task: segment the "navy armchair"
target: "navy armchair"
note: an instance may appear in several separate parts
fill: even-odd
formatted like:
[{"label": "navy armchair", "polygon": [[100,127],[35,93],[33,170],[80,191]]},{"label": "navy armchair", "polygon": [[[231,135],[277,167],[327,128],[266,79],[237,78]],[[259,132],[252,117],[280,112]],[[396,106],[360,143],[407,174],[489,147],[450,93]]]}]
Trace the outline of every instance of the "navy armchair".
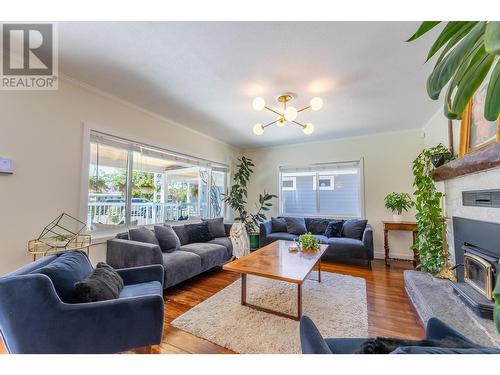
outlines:
[{"label": "navy armchair", "polygon": [[[324,339],[315,325],[309,317],[303,316],[300,322],[300,335],[302,354],[352,354],[368,339],[364,338],[330,338]],[[462,349],[452,348],[430,347],[409,346],[407,347],[401,347],[392,352],[395,354],[500,354],[500,349],[492,348],[480,348]],[[471,343],[472,342],[440,320],[436,318],[430,318],[427,324],[426,331],[426,339],[431,340],[438,340],[446,338],[456,338]]]},{"label": "navy armchair", "polygon": [[62,294],[62,284],[70,282],[73,286],[75,274],[79,278],[93,271],[88,258],[82,253],[76,252],[45,257],[18,270],[0,279],[0,332],[9,353],[48,353],[52,354],[75,353],[114,353],[139,348],[146,348],[161,342],[163,328],[164,304],[162,295],[163,285],[163,269],[161,265],[155,265],[117,270],[123,279],[125,285],[118,299],[88,303],[66,303],[67,295]]}]

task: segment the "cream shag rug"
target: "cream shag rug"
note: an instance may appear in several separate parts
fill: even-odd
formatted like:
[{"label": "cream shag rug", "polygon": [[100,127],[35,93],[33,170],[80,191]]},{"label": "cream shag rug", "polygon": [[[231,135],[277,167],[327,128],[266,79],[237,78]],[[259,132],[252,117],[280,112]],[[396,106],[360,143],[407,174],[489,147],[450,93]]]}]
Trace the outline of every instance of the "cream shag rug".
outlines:
[{"label": "cream shag rug", "polygon": [[[299,322],[255,310],[240,304],[241,280],[238,280],[221,291],[193,308],[173,321],[173,326],[232,350],[239,353],[300,353]],[[303,285],[303,314],[308,316],[313,320],[324,337],[368,337],[367,301],[365,279],[332,273],[322,272],[322,283],[308,279]],[[249,275],[247,279],[247,302],[291,314],[297,314],[297,285]],[[310,277],[317,277],[317,273],[313,271]]]}]

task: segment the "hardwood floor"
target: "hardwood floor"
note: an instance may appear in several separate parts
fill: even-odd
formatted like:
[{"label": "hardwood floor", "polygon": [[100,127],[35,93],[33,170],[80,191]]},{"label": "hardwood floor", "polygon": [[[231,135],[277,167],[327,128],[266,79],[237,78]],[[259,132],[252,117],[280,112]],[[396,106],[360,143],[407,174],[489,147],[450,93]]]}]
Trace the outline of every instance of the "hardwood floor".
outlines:
[{"label": "hardwood floor", "polygon": [[[411,262],[391,262],[391,267],[385,267],[383,260],[375,260],[371,270],[364,266],[342,265],[322,262],[322,271],[351,275],[365,278],[367,287],[369,331],[369,336],[385,336],[411,338],[419,339],[424,337],[424,329],[404,290],[403,281],[403,271],[411,267]],[[206,273],[180,285],[169,289],[164,293],[165,305],[165,324],[163,340],[160,345],[153,346],[152,353],[166,353],[170,354],[193,353],[232,353],[231,351],[205,340],[170,326],[171,321],[227,286],[239,278],[239,274],[218,269]],[[6,352],[0,342],[0,353]]]}]

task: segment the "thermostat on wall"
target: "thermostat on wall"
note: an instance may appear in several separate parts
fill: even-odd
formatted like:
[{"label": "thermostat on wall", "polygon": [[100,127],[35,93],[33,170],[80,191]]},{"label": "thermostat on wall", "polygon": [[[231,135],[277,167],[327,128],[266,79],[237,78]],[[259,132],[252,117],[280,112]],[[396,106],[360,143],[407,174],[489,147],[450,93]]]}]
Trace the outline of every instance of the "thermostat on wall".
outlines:
[{"label": "thermostat on wall", "polygon": [[13,172],[12,160],[7,158],[0,157],[0,174],[12,174]]}]

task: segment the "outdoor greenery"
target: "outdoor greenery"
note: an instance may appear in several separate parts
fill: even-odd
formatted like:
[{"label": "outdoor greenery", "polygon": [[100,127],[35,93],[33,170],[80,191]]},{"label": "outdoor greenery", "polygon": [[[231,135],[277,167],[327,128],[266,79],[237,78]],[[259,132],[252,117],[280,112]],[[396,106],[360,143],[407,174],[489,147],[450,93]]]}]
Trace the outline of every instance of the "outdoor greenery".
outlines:
[{"label": "outdoor greenery", "polygon": [[[99,177],[95,176],[89,176],[89,189],[95,193],[100,193],[110,191],[117,191],[125,193],[126,185],[126,170],[121,170],[111,173],[103,173]],[[160,188],[159,184],[155,183],[155,174],[151,172],[133,171],[132,176],[132,182],[133,186],[132,191],[132,197],[137,198],[142,198],[152,201],[154,193],[159,192]]]},{"label": "outdoor greenery", "polygon": [[309,233],[301,235],[297,241],[296,242],[301,246],[303,250],[315,250],[319,249],[320,245],[317,238],[309,232]]},{"label": "outdoor greenery", "polygon": [[251,159],[242,156],[242,158],[238,160],[239,164],[237,166],[233,179],[234,182],[229,191],[225,194],[223,200],[227,203],[229,207],[236,211],[238,215],[235,219],[245,224],[246,229],[248,233],[256,233],[260,222],[266,220],[266,216],[264,212],[269,210],[272,205],[271,200],[278,197],[273,194],[269,194],[264,191],[263,194],[259,194],[259,200],[256,206],[257,212],[254,214],[247,212],[246,207],[247,203],[246,201],[248,194],[247,189],[247,185],[253,170],[254,165]]},{"label": "outdoor greenery", "polygon": [[442,233],[442,214],[440,206],[441,198],[443,194],[437,190],[431,175],[432,168],[431,157],[445,146],[439,145],[433,148],[423,150],[413,162],[414,187],[416,188],[414,194],[416,198],[415,206],[417,211],[416,216],[418,232],[414,249],[418,251],[420,258],[420,265],[421,269],[432,273],[436,273],[440,271],[444,265],[445,261]]},{"label": "outdoor greenery", "polygon": [[414,205],[414,203],[408,193],[400,193],[392,192],[385,197],[385,207],[393,212],[397,212],[398,216],[404,211],[406,211]]},{"label": "outdoor greenery", "polygon": [[[475,92],[480,88],[487,77],[491,73],[490,80],[488,84],[484,112],[485,118],[490,121],[494,121],[498,118],[500,110],[500,65],[498,57],[500,53],[500,22],[496,21],[483,22],[473,21],[451,21],[446,24],[429,51],[426,61],[430,60],[437,52],[441,51],[433,70],[427,81],[427,92],[430,98],[434,100],[438,99],[442,90],[449,84],[444,99],[444,112],[447,118],[456,119],[460,117]],[[416,40],[438,25],[441,21],[424,21],[409,41]]]}]

